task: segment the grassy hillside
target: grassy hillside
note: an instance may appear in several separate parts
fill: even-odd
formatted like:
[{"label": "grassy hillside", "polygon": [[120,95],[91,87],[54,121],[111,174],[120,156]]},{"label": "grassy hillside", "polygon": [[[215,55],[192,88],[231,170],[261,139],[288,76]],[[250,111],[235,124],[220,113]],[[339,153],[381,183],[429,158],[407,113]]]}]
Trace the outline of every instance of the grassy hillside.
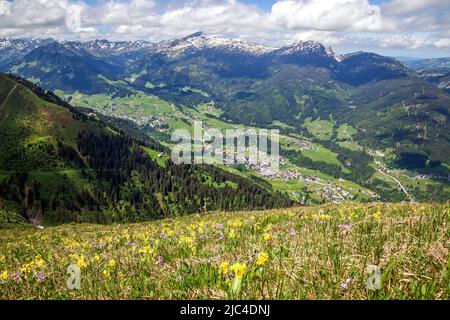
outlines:
[{"label": "grassy hillside", "polygon": [[[321,207],[300,208],[262,212],[225,213],[221,212],[141,224],[107,226],[74,224],[41,230],[35,228],[0,230],[0,299],[263,299],[449,299],[449,259],[447,242],[450,205],[384,205],[380,204],[360,205],[349,204],[344,206],[329,205]],[[73,263],[81,268],[81,290],[70,291],[66,287],[67,267]],[[373,279],[366,269],[377,265],[381,270],[380,282],[372,281],[373,287],[367,287],[367,281]]]},{"label": "grassy hillside", "polygon": [[88,121],[83,121],[82,116],[73,113],[66,108],[44,101],[26,87],[5,76],[0,74],[0,167],[5,170],[28,171],[39,169],[41,170],[62,169],[73,167],[79,167],[79,164],[72,163],[57,153],[62,146],[72,149],[76,148],[76,140],[79,133],[84,130],[98,132],[103,130],[99,124]]},{"label": "grassy hillside", "polygon": [[[18,205],[17,212],[33,223],[56,223],[72,221],[84,222],[137,221],[187,214],[209,210],[224,210],[263,209],[288,206],[292,203],[285,195],[273,193],[247,180],[212,167],[188,166],[176,166],[160,153],[164,150],[159,144],[147,138],[142,140],[80,113],[51,93],[46,92],[26,81],[0,74],[0,198]],[[203,181],[203,173],[209,177],[209,184]]]}]

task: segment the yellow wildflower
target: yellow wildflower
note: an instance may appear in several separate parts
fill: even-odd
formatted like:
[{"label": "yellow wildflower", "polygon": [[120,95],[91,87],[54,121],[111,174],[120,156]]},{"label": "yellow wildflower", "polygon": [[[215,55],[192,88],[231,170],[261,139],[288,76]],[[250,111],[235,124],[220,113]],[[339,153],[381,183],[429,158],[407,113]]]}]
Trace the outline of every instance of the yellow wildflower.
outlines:
[{"label": "yellow wildflower", "polygon": [[233,221],[229,221],[228,224],[233,227],[235,228],[239,228],[242,227],[243,224],[242,221],[241,221],[237,219]]},{"label": "yellow wildflower", "polygon": [[81,256],[77,259],[77,263],[76,263],[80,269],[85,268],[87,268],[87,261],[86,261],[84,256],[83,255]]},{"label": "yellow wildflower", "polygon": [[141,253],[145,255],[154,255],[155,253],[155,252],[150,246],[146,246],[138,251],[140,252],[138,253]]},{"label": "yellow wildflower", "polygon": [[187,244],[189,246],[194,244],[194,242],[193,238],[184,236],[182,236],[180,240],[180,244]]},{"label": "yellow wildflower", "polygon": [[228,272],[229,265],[228,262],[222,262],[220,266],[219,267],[219,273],[223,275],[226,275]]},{"label": "yellow wildflower", "polygon": [[231,229],[228,234],[228,238],[231,239],[232,239],[236,238],[236,234],[234,229]]},{"label": "yellow wildflower", "polygon": [[269,233],[265,233],[263,236],[264,241],[269,241],[273,238],[272,237]]},{"label": "yellow wildflower", "polygon": [[101,259],[99,255],[96,255],[94,258],[94,260],[98,262],[99,260],[100,262],[100,258]]},{"label": "yellow wildflower", "polygon": [[36,263],[37,266],[39,267],[43,267],[45,264],[45,260],[44,260],[41,258],[37,258]]},{"label": "yellow wildflower", "polygon": [[6,281],[8,278],[8,273],[6,270],[2,272],[0,276],[0,278],[2,281]]},{"label": "yellow wildflower", "polygon": [[109,261],[109,267],[114,268],[116,267],[116,261],[113,259]]},{"label": "yellow wildflower", "polygon": [[109,270],[105,270],[107,269],[103,270],[103,274],[106,278],[110,278],[111,277],[110,274]]},{"label": "yellow wildflower", "polygon": [[234,273],[237,278],[242,278],[246,270],[246,265],[242,263],[235,263],[231,266],[230,271]]},{"label": "yellow wildflower", "polygon": [[373,217],[375,220],[379,220],[381,218],[381,214],[379,211],[377,212],[373,215]]},{"label": "yellow wildflower", "polygon": [[269,256],[268,253],[264,252],[260,254],[258,258],[257,263],[258,266],[262,266],[265,265],[268,260]]}]

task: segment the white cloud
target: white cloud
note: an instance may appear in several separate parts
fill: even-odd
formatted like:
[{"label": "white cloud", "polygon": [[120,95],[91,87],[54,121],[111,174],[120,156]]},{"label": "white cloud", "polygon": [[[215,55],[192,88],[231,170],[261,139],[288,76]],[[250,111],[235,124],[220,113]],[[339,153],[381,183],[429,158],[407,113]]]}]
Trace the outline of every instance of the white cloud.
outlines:
[{"label": "white cloud", "polygon": [[276,3],[272,6],[271,18],[277,23],[289,29],[308,29],[330,31],[378,31],[381,27],[380,7],[374,5],[370,5],[367,0],[331,0],[327,1],[319,0],[283,0]]},{"label": "white cloud", "polygon": [[22,0],[10,2],[4,0],[0,2],[0,26],[3,28],[21,28],[19,27],[27,28],[59,24],[64,21],[67,7],[69,6],[69,2],[65,0]]},{"label": "white cloud", "polygon": [[82,2],[72,2],[68,0],[18,0],[12,1],[0,0],[0,35],[15,36],[55,37],[63,37],[71,33],[75,33],[80,37],[84,37],[87,33],[92,36],[96,34],[96,29],[92,27],[81,27],[82,20],[77,21],[77,17],[81,17],[87,12],[88,6]]},{"label": "white cloud", "polygon": [[378,46],[385,48],[404,48],[417,49],[422,47],[427,44],[427,39],[414,36],[415,35],[394,35],[392,36],[385,36],[380,38],[378,42]]},{"label": "white cloud", "polygon": [[425,0],[427,1],[421,0],[393,0],[382,6],[383,14],[388,15],[393,15],[395,16],[400,15],[415,14],[428,9],[431,8],[439,10],[449,6],[449,0]]},{"label": "white cloud", "polygon": [[108,25],[122,25],[126,24],[130,25],[134,24],[151,23],[157,18],[155,11],[155,2],[150,0],[131,0],[127,2],[120,2],[116,0],[102,1],[98,6],[92,8],[88,14],[87,21],[89,23]]},{"label": "white cloud", "polygon": [[392,30],[398,32],[428,32],[446,30],[450,29],[450,0],[429,0],[425,1],[421,0],[392,0],[392,1],[380,7],[384,24],[389,24]]},{"label": "white cloud", "polygon": [[438,48],[450,48],[450,38],[443,38],[441,39],[440,39],[433,41],[433,45]]},{"label": "white cloud", "polygon": [[4,16],[12,14],[11,13],[11,7],[12,3],[7,1],[0,1],[0,16]]}]

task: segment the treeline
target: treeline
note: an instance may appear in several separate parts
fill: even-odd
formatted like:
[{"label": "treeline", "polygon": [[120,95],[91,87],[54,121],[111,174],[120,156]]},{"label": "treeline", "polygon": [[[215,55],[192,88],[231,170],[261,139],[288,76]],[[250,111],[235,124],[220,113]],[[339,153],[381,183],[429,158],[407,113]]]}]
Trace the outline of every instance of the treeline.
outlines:
[{"label": "treeline", "polygon": [[[104,182],[104,190],[97,190],[94,198],[101,199],[100,207],[105,208],[114,208],[115,219],[126,220],[155,219],[175,215],[189,214],[202,211],[221,210],[248,210],[290,206],[292,202],[287,196],[280,193],[271,193],[265,189],[245,179],[211,166],[176,165],[168,161],[165,168],[158,166],[133,139],[126,136],[113,136],[105,134],[97,135],[86,132],[81,132],[78,138],[78,147],[82,156],[86,158],[90,168],[95,172],[95,182]],[[234,183],[237,187],[225,184],[219,189],[202,182],[199,176],[200,171],[209,175],[214,182],[222,184],[228,181]]]},{"label": "treeline", "polygon": [[351,150],[347,148],[342,147],[334,141],[313,140],[315,143],[319,143],[325,147],[333,152],[338,154],[337,159],[351,172],[344,175],[346,176],[343,177],[361,184],[367,183],[367,180],[371,178],[375,171],[370,165],[374,162],[374,158],[365,152],[363,151],[357,151]]},{"label": "treeline", "polygon": [[[164,168],[159,166],[141,147],[137,141],[128,136],[105,133],[97,134],[81,131],[77,140],[77,149],[83,160],[68,146],[63,146],[60,150],[60,156],[79,164],[81,182],[69,178],[63,173],[54,172],[52,181],[38,182],[28,172],[19,172],[0,182],[0,197],[17,203],[23,208],[22,215],[30,221],[44,219],[45,223],[86,222],[106,223],[115,221],[126,222],[144,221],[208,211],[264,210],[273,208],[288,207],[294,204],[287,195],[279,192],[271,192],[251,181],[212,166],[176,165],[168,160]],[[51,187],[43,184],[50,183]]]}]

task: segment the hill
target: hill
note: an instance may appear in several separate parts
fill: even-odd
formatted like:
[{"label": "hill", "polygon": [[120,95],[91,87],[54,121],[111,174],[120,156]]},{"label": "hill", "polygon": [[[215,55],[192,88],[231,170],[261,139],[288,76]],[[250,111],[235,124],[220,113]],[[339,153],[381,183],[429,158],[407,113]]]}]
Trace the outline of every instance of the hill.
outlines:
[{"label": "hill", "polygon": [[24,80],[0,74],[0,198],[8,204],[14,204],[22,215],[30,222],[37,223],[45,222],[90,221],[94,222],[146,220],[210,210],[229,210],[266,208],[290,205],[291,201],[281,194],[275,194],[245,179],[223,171],[215,167],[177,166],[169,161],[159,163],[150,156],[165,151],[160,145],[150,140],[140,141],[117,129],[83,115],[51,93],[46,92]]},{"label": "hill", "polygon": [[425,69],[421,69],[417,71],[418,76],[427,81],[433,84],[444,91],[448,94],[450,94],[450,68],[442,70]]},{"label": "hill", "polygon": [[110,85],[104,78],[114,79],[116,75],[120,75],[122,70],[119,65],[112,64],[92,55],[83,49],[54,41],[36,48],[27,54],[10,68],[11,72],[22,76],[31,80],[46,89],[57,87],[62,90],[72,90],[76,89],[88,93],[106,92],[110,90]]},{"label": "hill", "polygon": [[[0,299],[191,299],[298,300],[309,299],[404,300],[437,299],[448,300],[448,228],[450,209],[449,205],[386,205],[373,203],[369,205],[333,205],[262,212],[218,213],[199,215],[141,224],[126,224],[108,226],[92,225],[66,225],[39,230],[35,228],[0,230]],[[80,290],[66,290],[67,269],[72,263],[81,269]],[[178,309],[172,307],[174,319]]]},{"label": "hill", "polygon": [[417,59],[411,60],[405,59],[401,61],[410,68],[415,70],[418,76],[428,82],[434,85],[444,91],[448,94],[450,94],[450,58],[437,58],[433,59]]}]

